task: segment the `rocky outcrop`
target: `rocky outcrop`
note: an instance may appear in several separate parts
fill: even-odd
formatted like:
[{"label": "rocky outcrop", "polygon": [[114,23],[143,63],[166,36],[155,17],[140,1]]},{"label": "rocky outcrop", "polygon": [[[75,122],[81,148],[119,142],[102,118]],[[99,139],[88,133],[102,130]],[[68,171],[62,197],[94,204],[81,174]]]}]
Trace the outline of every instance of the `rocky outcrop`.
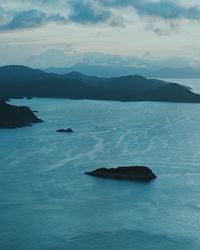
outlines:
[{"label": "rocky outcrop", "polygon": [[152,180],[156,178],[156,176],[152,171],[152,170],[147,167],[141,166],[130,166],[132,167],[127,167],[109,168],[111,169],[104,168],[100,168],[90,172],[85,172],[85,174],[93,176],[105,178],[120,179],[134,180],[143,181],[148,181]]},{"label": "rocky outcrop", "polygon": [[68,128],[64,129],[60,129],[56,130],[56,132],[65,133],[70,133],[74,132],[71,128]]},{"label": "rocky outcrop", "polygon": [[28,107],[24,106],[16,106],[8,104],[1,100],[0,101],[0,128],[14,128],[21,127],[29,125],[31,125],[32,123],[41,122],[43,121],[37,117]]}]

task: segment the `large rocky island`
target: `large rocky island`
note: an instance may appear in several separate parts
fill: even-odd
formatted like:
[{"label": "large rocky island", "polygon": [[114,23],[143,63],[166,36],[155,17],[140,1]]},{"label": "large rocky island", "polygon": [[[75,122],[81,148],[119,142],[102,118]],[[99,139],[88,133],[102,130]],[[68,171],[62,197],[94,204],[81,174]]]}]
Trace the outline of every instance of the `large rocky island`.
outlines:
[{"label": "large rocky island", "polygon": [[31,123],[41,122],[42,120],[37,117],[28,107],[24,106],[16,106],[8,104],[5,102],[1,100],[0,101],[0,128],[14,128],[21,127],[29,125],[33,124]]},{"label": "large rocky island", "polygon": [[89,172],[85,172],[85,174],[93,176],[105,178],[120,179],[134,180],[141,181],[148,181],[152,180],[156,178],[156,176],[152,171],[152,170],[147,167],[141,166],[130,166],[132,167],[127,167],[109,168],[111,169],[105,168],[99,168],[93,171]]}]

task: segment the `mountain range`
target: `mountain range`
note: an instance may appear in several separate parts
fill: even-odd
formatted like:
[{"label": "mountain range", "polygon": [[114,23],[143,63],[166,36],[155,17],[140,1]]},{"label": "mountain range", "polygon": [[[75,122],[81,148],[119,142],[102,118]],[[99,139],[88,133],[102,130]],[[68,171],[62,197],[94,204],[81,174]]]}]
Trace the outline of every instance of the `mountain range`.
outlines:
[{"label": "mountain range", "polygon": [[181,67],[177,68],[171,67],[166,67],[158,69],[151,69],[147,67],[132,67],[128,66],[112,65],[92,65],[85,63],[79,63],[67,68],[55,67],[51,67],[44,70],[45,72],[50,73],[64,74],[69,73],[73,71],[88,75],[94,75],[100,77],[111,77],[125,75],[131,75],[135,74],[150,78],[181,79],[199,79],[200,77],[200,69],[198,69],[191,67]]},{"label": "mountain range", "polygon": [[48,73],[40,70],[22,66],[15,65],[9,66],[0,67],[0,99],[19,98],[43,97],[60,98],[104,100],[127,101],[157,101],[180,102],[200,102],[200,95],[194,93],[184,86],[177,84],[154,79],[148,79],[139,75],[134,75],[106,78],[85,75],[78,72],[73,72],[65,74]]}]

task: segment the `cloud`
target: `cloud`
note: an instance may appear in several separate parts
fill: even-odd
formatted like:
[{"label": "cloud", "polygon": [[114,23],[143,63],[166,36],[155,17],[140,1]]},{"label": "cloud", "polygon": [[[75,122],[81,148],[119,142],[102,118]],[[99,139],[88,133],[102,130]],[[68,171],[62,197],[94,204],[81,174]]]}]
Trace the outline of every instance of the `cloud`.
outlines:
[{"label": "cloud", "polygon": [[[128,56],[117,55],[113,54],[101,53],[85,53],[77,52],[74,47],[70,45],[59,48],[55,46],[47,49],[45,45],[42,50],[38,50],[28,45],[11,46],[5,45],[7,46],[0,46],[0,52],[1,56],[0,61],[0,65],[11,64],[21,64],[29,66],[35,68],[40,68],[42,69],[50,67],[59,67],[63,68],[78,64],[77,70],[79,70],[82,64],[82,69],[87,66],[88,70],[90,70],[89,74],[96,73],[91,71],[96,67],[97,72],[99,68],[104,67],[109,71],[109,69],[113,69],[114,75],[120,73],[115,70],[119,69],[125,70],[123,74],[127,74],[131,73],[130,69],[134,68],[143,69],[147,68],[152,69],[158,69],[166,67],[188,67],[192,66],[198,68],[200,67],[200,61],[198,57],[196,59],[191,57],[185,56],[177,56],[179,55],[171,56],[161,56],[155,55],[148,51],[140,55]],[[41,49],[41,46],[37,47]]]},{"label": "cloud", "polygon": [[110,11],[106,10],[98,9],[97,6],[92,5],[92,3],[90,2],[76,1],[71,4],[72,10],[72,12],[70,16],[69,17],[70,21],[78,23],[92,23],[94,24],[102,22],[107,22],[109,18],[113,17],[112,16],[112,14]]},{"label": "cloud", "polygon": [[104,6],[109,7],[121,9],[127,7],[132,8],[142,19],[146,25],[146,29],[150,30],[159,35],[167,35],[171,33],[178,32],[183,20],[200,21],[200,6],[196,4],[187,5],[183,5],[184,0],[180,2],[179,0],[175,1],[169,0],[101,0],[101,2]]},{"label": "cloud", "polygon": [[172,20],[173,19],[178,19],[182,18],[194,20],[200,20],[200,11],[199,7],[195,6],[191,7],[186,7],[179,5],[174,2],[168,1],[159,1],[161,2],[156,2],[150,3],[146,2],[135,2],[134,6],[138,13],[142,15],[147,15],[155,17],[158,17],[162,19]]},{"label": "cloud", "polygon": [[5,31],[21,29],[34,28],[41,26],[50,22],[62,23],[66,23],[67,21],[67,19],[62,16],[58,14],[51,15],[44,13],[44,12],[33,9],[31,9],[26,11],[12,12],[7,12],[8,16],[8,21],[0,25],[0,31]]},{"label": "cloud", "polygon": [[66,50],[65,51],[60,49],[51,48],[46,50],[40,54],[28,57],[27,59],[26,57],[26,64],[32,67],[35,67],[44,68],[57,66],[58,67],[68,67],[73,65],[74,64],[79,62],[81,56],[76,53],[70,46],[67,46]]},{"label": "cloud", "polygon": [[[23,1],[21,1],[17,9],[18,10],[13,10],[10,5],[5,8],[0,7],[0,32],[5,31],[22,29],[35,28],[39,27],[46,24],[53,22],[59,24],[67,23],[74,22],[72,23],[91,24],[105,23],[107,22],[112,25],[117,24],[117,22],[110,20],[112,16],[112,12],[108,10],[103,9],[98,5],[92,4],[93,2],[86,1],[82,1],[70,2],[61,0],[57,2],[57,6],[55,6],[55,1],[39,0],[36,5],[32,0],[25,0],[24,3],[25,5],[23,6]],[[27,9],[28,3],[35,7],[32,9]],[[54,6],[54,11],[52,10]],[[26,9],[21,8],[24,7]]]},{"label": "cloud", "polygon": [[0,5],[3,6],[0,10],[0,31],[34,28],[53,22],[58,24],[62,23],[75,23],[87,25],[90,24],[96,25],[102,23],[108,25],[117,26],[122,25],[121,13],[126,13],[127,6],[134,11],[127,13],[135,16],[136,12],[139,16],[145,17],[144,19],[148,25],[148,18],[155,20],[157,25],[160,20],[165,22],[163,28],[158,24],[159,27],[152,27],[153,31],[160,34],[165,33],[163,30],[173,30],[178,22],[179,22],[183,19],[200,21],[200,6],[196,4],[187,6],[178,0],[176,2],[171,0],[78,0],[74,1],[70,0],[36,0],[38,1],[30,0],[17,0],[19,1],[10,0],[8,3],[2,0],[0,0]]},{"label": "cloud", "polygon": [[132,7],[136,10],[139,15],[145,15],[154,17],[158,17],[164,19],[175,19],[184,18],[194,20],[200,20],[200,7],[196,5],[195,5],[191,7],[187,7],[179,4],[174,1],[168,0],[160,0],[156,1],[144,0],[102,0],[100,1],[104,6],[121,7]]}]

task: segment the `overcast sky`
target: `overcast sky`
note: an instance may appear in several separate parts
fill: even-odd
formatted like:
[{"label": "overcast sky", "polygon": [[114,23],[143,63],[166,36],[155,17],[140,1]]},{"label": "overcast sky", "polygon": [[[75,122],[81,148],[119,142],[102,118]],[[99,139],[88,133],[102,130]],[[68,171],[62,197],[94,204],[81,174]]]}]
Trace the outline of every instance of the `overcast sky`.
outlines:
[{"label": "overcast sky", "polygon": [[200,67],[200,0],[194,0],[98,0],[0,0],[0,65],[13,64],[23,64],[34,67],[45,68],[51,66],[68,66],[83,61],[91,64],[100,63],[122,63],[137,66],[147,66],[146,62],[153,66],[189,66]]}]

